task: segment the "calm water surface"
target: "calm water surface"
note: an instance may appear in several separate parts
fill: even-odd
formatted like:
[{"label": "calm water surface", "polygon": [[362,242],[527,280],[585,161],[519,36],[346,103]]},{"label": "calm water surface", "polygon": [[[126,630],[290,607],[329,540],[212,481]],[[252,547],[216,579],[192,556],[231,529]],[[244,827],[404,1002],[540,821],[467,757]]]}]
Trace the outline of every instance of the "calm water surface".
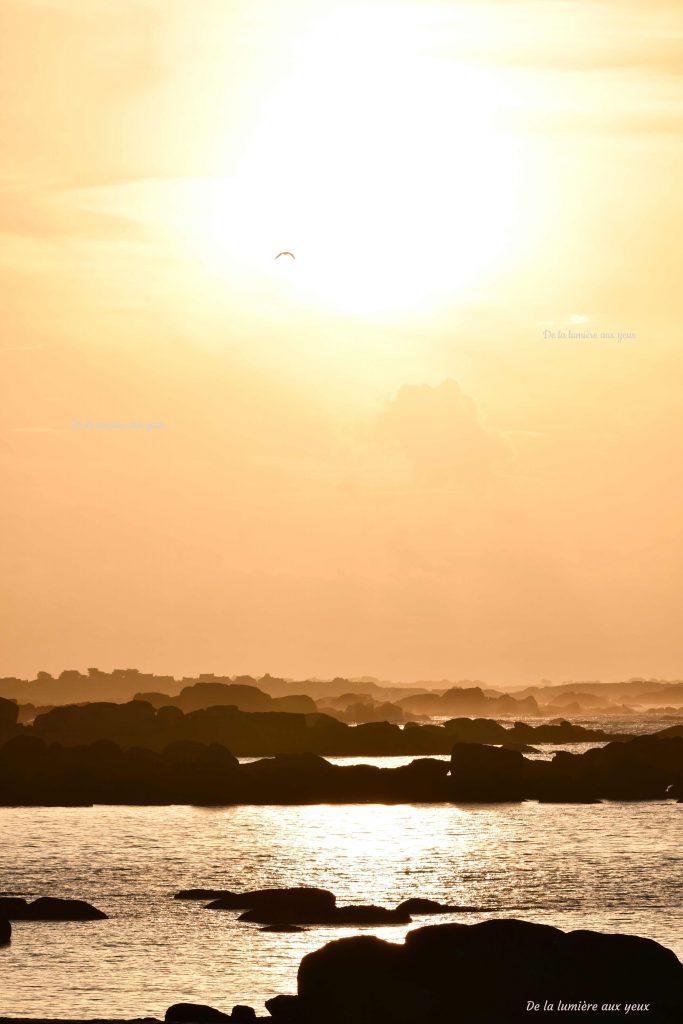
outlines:
[{"label": "calm water surface", "polygon": [[[16,923],[12,945],[0,951],[0,1015],[65,1017],[160,1016],[173,1001],[207,1002],[225,1009],[240,1001],[261,1010],[266,997],[295,990],[300,957],[331,939],[363,930],[320,928],[297,934],[263,933],[255,925],[237,924],[235,913],[206,911],[201,904],[170,899],[178,888],[198,885],[236,889],[305,884],[332,888],[340,902],[373,902],[391,906],[412,895],[489,908],[488,912],[438,918],[473,922],[489,916],[515,916],[563,927],[633,932],[656,939],[683,956],[683,804],[654,803],[563,805],[380,805],[201,808],[182,806],[155,808],[113,807],[0,809],[0,887],[6,894],[75,896],[90,900],[110,915],[109,921],[86,923]],[[407,927],[366,930],[400,941]]]}]

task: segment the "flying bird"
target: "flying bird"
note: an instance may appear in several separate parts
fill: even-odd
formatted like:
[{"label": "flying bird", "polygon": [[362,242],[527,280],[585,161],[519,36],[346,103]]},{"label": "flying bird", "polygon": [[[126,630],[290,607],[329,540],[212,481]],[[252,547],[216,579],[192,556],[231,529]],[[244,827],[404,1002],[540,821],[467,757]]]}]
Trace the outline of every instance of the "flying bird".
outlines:
[{"label": "flying bird", "polygon": [[296,258],[292,252],[288,251],[282,251],[276,255],[275,260],[276,260],[281,256],[289,256],[293,259],[297,259]]}]

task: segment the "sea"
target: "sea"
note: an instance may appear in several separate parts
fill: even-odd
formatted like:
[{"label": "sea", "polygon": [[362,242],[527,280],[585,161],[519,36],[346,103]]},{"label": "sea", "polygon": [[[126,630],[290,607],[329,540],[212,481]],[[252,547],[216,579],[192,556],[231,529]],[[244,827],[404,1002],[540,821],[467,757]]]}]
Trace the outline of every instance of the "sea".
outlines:
[{"label": "sea", "polygon": [[[0,948],[0,1016],[84,1019],[161,1017],[172,1002],[206,1002],[228,1012],[234,1004],[249,1004],[262,1014],[266,998],[295,991],[300,958],[335,938],[366,932],[399,943],[409,929],[448,920],[470,923],[494,917],[519,918],[561,927],[636,934],[653,938],[683,957],[683,805],[670,801],[557,805],[528,802],[507,804],[442,804],[195,807],[96,806],[91,808],[0,808],[0,894],[34,898],[45,895],[84,898],[109,914],[108,920],[83,923],[15,922],[11,945]],[[271,933],[237,920],[237,912],[208,911],[202,902],[173,900],[180,888],[205,887],[240,890],[308,884],[333,890],[339,904],[366,903],[393,906],[410,897],[426,897],[477,910],[414,919],[409,926],[360,928],[312,927],[300,933]],[[339,762],[396,765],[410,758],[334,758]],[[648,722],[644,733],[669,724]],[[543,744],[538,756],[550,756],[552,749]],[[567,745],[578,753],[586,746]]]}]

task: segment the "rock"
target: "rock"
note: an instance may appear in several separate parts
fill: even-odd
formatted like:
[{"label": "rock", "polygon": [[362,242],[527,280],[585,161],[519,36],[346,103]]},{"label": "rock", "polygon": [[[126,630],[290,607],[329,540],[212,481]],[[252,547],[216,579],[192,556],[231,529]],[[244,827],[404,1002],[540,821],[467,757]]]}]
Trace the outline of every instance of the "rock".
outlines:
[{"label": "rock", "polygon": [[[382,1024],[401,1024],[497,1022],[515,1024],[529,1023],[528,1001],[597,1004],[612,1003],[648,1005],[647,1019],[658,1024],[670,1024],[683,1019],[683,966],[671,951],[649,939],[584,931],[563,932],[556,928],[517,920],[490,920],[473,925],[447,924],[429,926],[409,932],[401,946],[366,935],[334,941],[302,959],[298,974],[299,1007],[303,1021],[330,1024],[358,1024],[359,1020]],[[583,1020],[587,1013],[568,1014],[567,1020]]]},{"label": "rock", "polygon": [[391,909],[373,905],[351,905],[337,908],[336,912],[329,924],[375,925],[396,925],[410,923],[411,919],[410,914],[401,908]]},{"label": "rock", "polygon": [[0,946],[5,945],[10,943],[12,930],[10,920],[0,916]]},{"label": "rock", "polygon": [[239,916],[238,921],[269,924],[342,925],[394,925],[410,923],[411,917],[406,911],[399,909],[389,909],[373,905],[342,906],[322,910],[311,910],[281,907],[248,910]]},{"label": "rock", "polygon": [[314,915],[326,915],[333,911],[336,905],[336,897],[329,891],[311,887],[257,890],[240,894],[231,893],[209,904],[206,909],[219,910],[234,910],[239,909],[257,912],[262,916],[253,918],[244,918],[262,923],[301,923],[298,918]]},{"label": "rock", "polygon": [[306,931],[306,929],[298,925],[292,924],[270,924],[262,927],[259,930],[263,932],[280,932],[285,933]]},{"label": "rock", "polygon": [[526,795],[525,778],[527,762],[521,754],[512,750],[479,744],[458,742],[454,745],[451,756],[451,798],[457,800],[492,801],[522,800]]},{"label": "rock", "polygon": [[175,894],[173,898],[179,900],[216,900],[227,897],[234,897],[238,895],[228,890],[196,888],[198,889],[192,889],[182,890]]},{"label": "rock", "polygon": [[42,897],[29,904],[23,919],[33,921],[90,921],[108,919],[106,914],[83,900]]},{"label": "rock", "polygon": [[6,918],[9,920],[25,920],[28,909],[28,903],[25,899],[17,897],[4,897],[0,899],[0,918]]},{"label": "rock", "polygon": [[265,1001],[265,1006],[272,1018],[280,1024],[298,1024],[302,1021],[301,1008],[299,997],[294,995],[279,995]]},{"label": "rock", "polygon": [[165,1014],[164,1020],[173,1024],[215,1024],[232,1020],[230,1016],[207,1005],[187,1003],[178,1003],[168,1008]]},{"label": "rock", "polygon": [[256,1013],[252,1007],[244,1005],[237,1005],[233,1007],[230,1019],[237,1024],[249,1024],[251,1022],[256,1020]]},{"label": "rock", "polygon": [[398,905],[397,910],[402,911],[410,915],[415,914],[419,915],[438,914],[453,912],[460,908],[449,906],[433,900],[424,898],[409,898]]}]

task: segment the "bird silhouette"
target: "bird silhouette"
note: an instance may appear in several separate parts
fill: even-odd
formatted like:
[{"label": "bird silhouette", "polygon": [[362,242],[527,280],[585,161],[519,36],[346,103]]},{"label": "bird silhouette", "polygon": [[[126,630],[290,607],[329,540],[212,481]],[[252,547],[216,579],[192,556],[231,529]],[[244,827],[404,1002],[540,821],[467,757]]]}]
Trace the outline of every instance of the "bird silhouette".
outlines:
[{"label": "bird silhouette", "polygon": [[289,256],[293,259],[297,259],[296,258],[292,252],[288,251],[284,251],[280,252],[276,255],[275,260],[276,260],[281,256]]}]

